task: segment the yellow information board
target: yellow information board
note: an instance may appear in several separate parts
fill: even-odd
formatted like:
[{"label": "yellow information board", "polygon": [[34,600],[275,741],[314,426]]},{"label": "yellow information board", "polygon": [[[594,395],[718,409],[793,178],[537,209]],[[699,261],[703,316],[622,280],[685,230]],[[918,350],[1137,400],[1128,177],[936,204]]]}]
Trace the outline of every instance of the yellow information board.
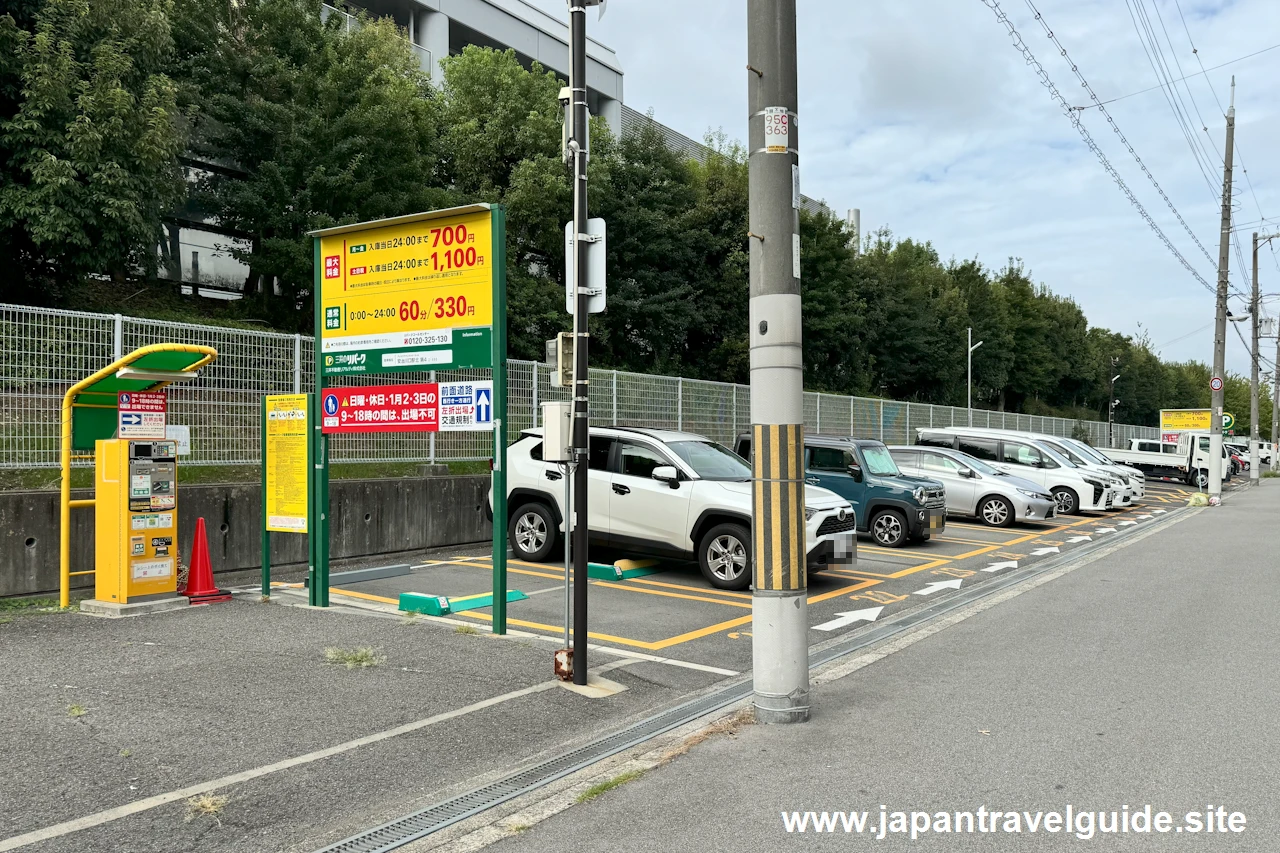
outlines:
[{"label": "yellow information board", "polygon": [[266,420],[265,426],[266,486],[266,529],[270,531],[296,533],[308,533],[308,491],[309,485],[308,448],[308,394],[272,395],[265,398]]},{"label": "yellow information board", "polygon": [[375,373],[492,366],[492,343],[494,268],[492,212],[471,208],[459,214],[428,218],[406,217],[405,221],[320,236],[317,262],[320,268],[322,314],[319,321],[324,375]]},{"label": "yellow information board", "polygon": [[1211,409],[1175,409],[1171,410],[1160,410],[1160,427],[1162,433],[1190,431],[1208,431],[1211,427]]}]

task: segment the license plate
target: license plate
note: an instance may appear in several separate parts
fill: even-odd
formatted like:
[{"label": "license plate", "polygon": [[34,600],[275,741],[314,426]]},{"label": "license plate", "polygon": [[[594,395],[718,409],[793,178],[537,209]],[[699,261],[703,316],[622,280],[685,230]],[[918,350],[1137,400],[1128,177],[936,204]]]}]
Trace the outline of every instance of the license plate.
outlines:
[{"label": "license plate", "polygon": [[928,518],[928,525],[931,532],[942,532],[945,528],[945,513],[941,511],[930,511]]}]

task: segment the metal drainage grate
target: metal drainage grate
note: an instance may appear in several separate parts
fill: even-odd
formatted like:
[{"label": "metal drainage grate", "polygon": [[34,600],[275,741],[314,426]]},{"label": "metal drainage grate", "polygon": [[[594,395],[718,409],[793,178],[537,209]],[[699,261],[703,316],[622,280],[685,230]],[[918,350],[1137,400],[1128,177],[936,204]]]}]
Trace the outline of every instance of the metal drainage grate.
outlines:
[{"label": "metal drainage grate", "polygon": [[[568,753],[547,760],[494,782],[323,848],[315,853],[384,853],[413,842],[642,743],[704,715],[751,696],[753,684],[749,678],[737,680],[714,692],[681,704],[588,743]],[[1110,545],[1113,540],[1104,539],[1011,573],[999,579],[953,595],[927,607],[906,613],[809,655],[811,669],[880,642],[1008,588]],[[1166,526],[1182,514],[1176,510],[1152,526]]]},{"label": "metal drainage grate", "polygon": [[316,853],[378,853],[395,849],[561,778],[746,697],[751,694],[751,682],[742,681],[710,694],[671,708],[610,735],[604,736],[568,753],[545,761],[493,783],[429,807],[324,848]]}]

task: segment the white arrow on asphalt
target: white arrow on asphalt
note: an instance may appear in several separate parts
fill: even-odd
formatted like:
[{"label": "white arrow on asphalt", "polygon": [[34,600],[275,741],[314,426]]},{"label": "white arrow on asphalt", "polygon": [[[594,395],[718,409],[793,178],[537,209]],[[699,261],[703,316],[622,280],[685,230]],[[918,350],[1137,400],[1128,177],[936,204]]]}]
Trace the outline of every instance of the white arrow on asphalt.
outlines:
[{"label": "white arrow on asphalt", "polygon": [[942,589],[959,589],[963,583],[959,578],[951,581],[941,582],[932,582],[926,585],[923,589],[915,591],[913,594],[920,595],[931,595]]},{"label": "white arrow on asphalt", "polygon": [[858,621],[865,621],[872,622],[876,620],[884,608],[879,607],[856,611],[836,613],[837,618],[821,624],[814,626],[814,630],[825,631],[833,631],[845,627]]},{"label": "white arrow on asphalt", "polygon": [[1168,512],[1165,510],[1160,509],[1156,510],[1152,510],[1153,514],[1165,514]]},{"label": "white arrow on asphalt", "polygon": [[1126,520],[1119,522],[1119,526],[1135,526],[1138,522],[1131,520]]},{"label": "white arrow on asphalt", "polygon": [[987,572],[995,572],[1007,568],[1018,568],[1018,561],[1006,561],[994,563],[983,569],[980,571]]},{"label": "white arrow on asphalt", "polygon": [[1092,541],[1092,537],[1087,535],[1082,535],[1078,536],[1075,536],[1068,539],[1067,542],[1072,543],[1076,543],[1084,541]]},{"label": "white arrow on asphalt", "polygon": [[1139,520],[1144,520],[1153,519],[1153,515],[1145,514],[1135,517]]},{"label": "white arrow on asphalt", "polygon": [[1107,533],[1115,533],[1117,529],[1110,527],[1106,527],[1102,528],[1095,528],[1093,532],[1096,534]]},{"label": "white arrow on asphalt", "polygon": [[1057,547],[1045,547],[1036,549],[1031,552],[1034,555],[1044,555],[1052,553],[1060,553],[1060,549]]}]

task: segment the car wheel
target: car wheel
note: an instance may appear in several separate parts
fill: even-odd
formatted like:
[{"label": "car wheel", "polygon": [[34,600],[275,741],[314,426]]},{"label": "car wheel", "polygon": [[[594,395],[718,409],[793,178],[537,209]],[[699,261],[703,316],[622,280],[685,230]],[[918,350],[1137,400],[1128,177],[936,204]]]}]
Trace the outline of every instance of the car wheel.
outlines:
[{"label": "car wheel", "polygon": [[723,523],[710,528],[702,537],[698,548],[699,564],[704,577],[716,588],[729,590],[747,589],[751,581],[751,546],[750,532],[746,526],[734,523]]},{"label": "car wheel", "polygon": [[1077,514],[1079,510],[1078,496],[1073,490],[1064,487],[1052,488],[1052,495],[1055,501],[1057,512],[1061,515]]},{"label": "car wheel", "polygon": [[544,503],[527,503],[520,506],[511,516],[508,531],[508,540],[515,555],[522,559],[534,562],[541,562],[549,557],[556,543],[557,537],[557,524],[551,511]]},{"label": "car wheel", "polygon": [[983,500],[978,509],[978,515],[984,524],[995,527],[1007,527],[1013,523],[1015,515],[1013,508],[1005,498],[992,496]]},{"label": "car wheel", "polygon": [[1209,476],[1206,470],[1201,469],[1196,473],[1194,485],[1195,485],[1202,490],[1206,490],[1209,485]]},{"label": "car wheel", "polygon": [[908,532],[906,518],[901,512],[891,509],[881,509],[872,516],[869,526],[870,531],[875,542],[882,547],[895,548],[902,546],[907,540]]}]

